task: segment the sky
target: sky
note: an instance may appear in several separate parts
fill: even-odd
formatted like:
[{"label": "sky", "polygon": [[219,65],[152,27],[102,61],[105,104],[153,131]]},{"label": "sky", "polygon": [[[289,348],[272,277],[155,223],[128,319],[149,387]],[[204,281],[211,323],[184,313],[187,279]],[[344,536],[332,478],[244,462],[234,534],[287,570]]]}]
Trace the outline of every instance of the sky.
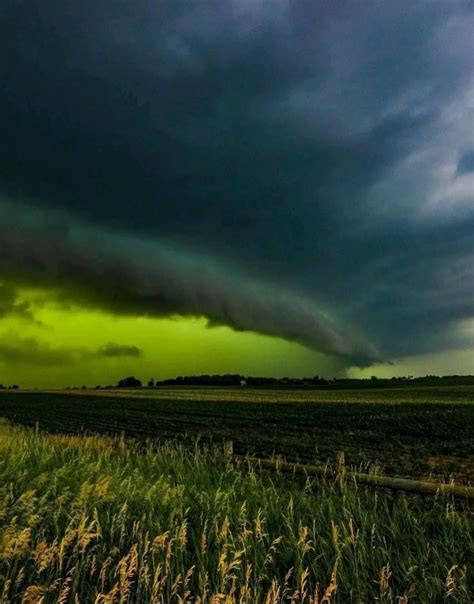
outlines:
[{"label": "sky", "polygon": [[469,0],[395,2],[299,0],[137,0],[133,2],[6,0],[1,9],[0,182],[0,382],[42,387],[107,384],[133,373],[143,380],[199,373],[350,376],[474,373],[474,4]]}]

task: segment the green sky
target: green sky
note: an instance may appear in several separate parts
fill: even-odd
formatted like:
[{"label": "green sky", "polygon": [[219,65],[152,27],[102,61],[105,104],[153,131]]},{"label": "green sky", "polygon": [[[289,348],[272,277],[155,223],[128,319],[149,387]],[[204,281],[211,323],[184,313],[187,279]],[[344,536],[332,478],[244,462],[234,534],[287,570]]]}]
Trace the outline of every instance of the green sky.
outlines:
[{"label": "green sky", "polygon": [[[188,374],[215,373],[239,373],[247,375],[301,376],[318,374],[328,377],[345,375],[346,370],[341,362],[283,339],[246,332],[237,332],[227,327],[208,327],[205,318],[152,318],[112,314],[107,312],[59,302],[51,291],[35,289],[19,289],[15,304],[0,320],[0,383],[9,384],[16,383],[25,388],[54,388],[68,386],[89,386],[115,384],[117,380],[128,375],[135,375],[146,382],[150,377],[160,379]],[[437,374],[473,372],[469,362],[473,357],[472,350],[459,350],[446,353],[420,356],[397,360],[392,363],[380,364],[365,369],[349,368],[346,374],[354,377]],[[472,329],[472,325],[465,325],[464,330]]]},{"label": "green sky", "polygon": [[282,339],[245,332],[237,332],[225,327],[208,327],[205,318],[175,318],[163,319],[115,315],[100,311],[58,304],[46,290],[20,290],[16,308],[29,310],[7,314],[0,322],[0,384],[18,383],[22,387],[62,387],[68,385],[114,384],[122,377],[133,374],[145,381],[152,377],[159,379],[186,374],[215,373],[240,373],[248,375],[304,375],[327,374],[339,369],[338,363],[299,345]]}]

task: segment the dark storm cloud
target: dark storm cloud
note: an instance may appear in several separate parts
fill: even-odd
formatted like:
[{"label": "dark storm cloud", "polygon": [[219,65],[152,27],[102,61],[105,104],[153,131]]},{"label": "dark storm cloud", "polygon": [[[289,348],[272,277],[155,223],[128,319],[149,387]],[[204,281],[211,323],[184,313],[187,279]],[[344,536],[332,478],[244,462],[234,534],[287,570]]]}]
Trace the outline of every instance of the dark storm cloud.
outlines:
[{"label": "dark storm cloud", "polygon": [[32,337],[22,338],[12,331],[0,333],[0,362],[9,366],[24,365],[44,367],[63,367],[95,361],[99,358],[110,358],[137,357],[141,356],[141,350],[135,346],[108,343],[95,351],[84,348],[77,348],[65,346],[56,347]]},{"label": "dark storm cloud", "polygon": [[[471,1],[397,3],[233,0],[138,2],[9,2],[3,3],[0,30],[5,51],[0,58],[0,186],[5,196],[39,208],[55,208],[118,234],[78,253],[81,241],[60,242],[61,224],[43,225],[36,250],[17,228],[18,248],[3,263],[3,271],[15,273],[15,266],[39,280],[66,281],[98,303],[126,312],[205,314],[211,321],[296,339],[324,351],[370,359],[374,354],[356,352],[358,338],[313,309],[327,307],[336,323],[366,334],[386,355],[412,353],[450,346],[451,325],[472,315],[473,284],[469,270],[472,253],[472,192],[462,179],[469,173],[472,140],[473,8]],[[177,251],[160,255],[147,277],[140,253],[127,247],[126,236],[156,241],[157,248]],[[204,259],[219,257],[218,279],[212,267],[202,270]],[[294,293],[274,296],[274,283]],[[62,267],[55,256],[65,253]],[[106,295],[104,282],[115,294]],[[261,279],[260,289],[250,284]]]},{"label": "dark storm cloud", "polygon": [[12,333],[5,333],[1,335],[0,344],[0,362],[10,365],[32,365],[44,367],[50,367],[65,366],[70,364],[77,360],[77,354],[71,352],[63,349],[58,349],[46,344],[40,342],[35,338],[18,338]]},{"label": "dark storm cloud", "polygon": [[28,302],[19,300],[18,292],[10,285],[0,283],[0,319],[1,319],[7,316],[16,316],[38,324],[40,323],[36,320]]},{"label": "dark storm cloud", "polygon": [[122,345],[110,342],[100,348],[97,352],[99,356],[111,358],[128,357],[140,357],[142,353],[141,349],[136,346],[132,345]]},{"label": "dark storm cloud", "polygon": [[0,274],[18,282],[47,286],[58,289],[58,299],[65,303],[78,302],[84,305],[98,306],[116,313],[153,316],[157,317],[178,314],[184,316],[206,316],[210,325],[227,325],[236,330],[250,330],[297,341],[322,352],[340,357],[353,364],[363,365],[380,357],[378,351],[348,328],[342,329],[329,316],[307,300],[289,293],[280,287],[257,284],[237,273],[227,276],[223,267],[207,258],[180,253],[151,242],[122,237],[71,223],[64,215],[36,211],[25,212],[24,208],[10,206],[4,202],[0,207],[0,217],[5,228],[0,233]]}]

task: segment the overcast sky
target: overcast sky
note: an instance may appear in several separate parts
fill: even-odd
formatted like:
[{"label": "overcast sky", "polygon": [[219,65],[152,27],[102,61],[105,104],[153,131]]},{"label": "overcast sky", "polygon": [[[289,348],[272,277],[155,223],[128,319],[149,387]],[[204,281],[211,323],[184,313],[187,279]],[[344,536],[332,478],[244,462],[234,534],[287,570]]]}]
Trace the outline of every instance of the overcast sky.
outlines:
[{"label": "overcast sky", "polygon": [[[412,358],[446,358],[447,372],[463,350],[462,371],[474,371],[474,6],[472,1],[325,1],[307,0],[95,1],[5,0],[1,8],[0,187],[0,334],[9,344],[0,346],[0,365],[32,364],[45,353],[48,328],[56,330],[55,346],[64,345],[58,325],[41,326],[36,309],[49,304],[70,313],[86,309],[122,318],[206,317],[211,324],[282,338],[324,355],[340,370]],[[94,338],[86,357],[128,356],[140,363],[139,342],[97,344]],[[84,355],[68,348],[75,363],[82,363]],[[11,351],[30,350],[27,360]],[[81,345],[87,346],[87,320]],[[13,319],[26,330],[11,329]],[[35,290],[44,298],[32,302]],[[202,368],[212,372],[212,359]]]}]

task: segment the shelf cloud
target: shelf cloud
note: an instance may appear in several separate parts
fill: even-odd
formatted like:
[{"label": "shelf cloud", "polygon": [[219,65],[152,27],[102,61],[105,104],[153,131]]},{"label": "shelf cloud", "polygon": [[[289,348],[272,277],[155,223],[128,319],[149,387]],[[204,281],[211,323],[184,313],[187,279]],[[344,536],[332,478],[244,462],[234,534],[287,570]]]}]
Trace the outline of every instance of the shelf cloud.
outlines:
[{"label": "shelf cloud", "polygon": [[92,306],[120,314],[156,316],[206,316],[209,323],[281,337],[344,360],[346,366],[447,351],[474,344],[459,328],[474,318],[474,196],[472,134],[474,87],[474,9],[471,1],[391,3],[351,2],[238,2],[234,0],[137,2],[132,5],[88,2],[5,2],[0,29],[7,51],[0,58],[2,93],[0,100],[0,281],[0,316],[28,315],[32,310],[15,302],[8,288],[16,284],[52,288],[64,303]]},{"label": "shelf cloud", "polygon": [[[157,244],[97,231],[48,212],[25,212],[25,208],[14,207],[2,204],[0,211],[4,228],[0,234],[0,273],[20,283],[45,285],[57,290],[58,299],[66,303],[76,301],[83,305],[103,308],[114,313],[154,316],[205,316],[211,325],[226,325],[240,331],[248,330],[296,341],[321,352],[346,358],[351,363],[363,365],[376,359],[377,351],[340,328],[325,314],[308,301],[276,287],[253,282],[244,276],[226,271],[224,267],[206,258],[173,251]],[[102,350],[103,356],[119,356],[125,349],[111,345]]]}]

